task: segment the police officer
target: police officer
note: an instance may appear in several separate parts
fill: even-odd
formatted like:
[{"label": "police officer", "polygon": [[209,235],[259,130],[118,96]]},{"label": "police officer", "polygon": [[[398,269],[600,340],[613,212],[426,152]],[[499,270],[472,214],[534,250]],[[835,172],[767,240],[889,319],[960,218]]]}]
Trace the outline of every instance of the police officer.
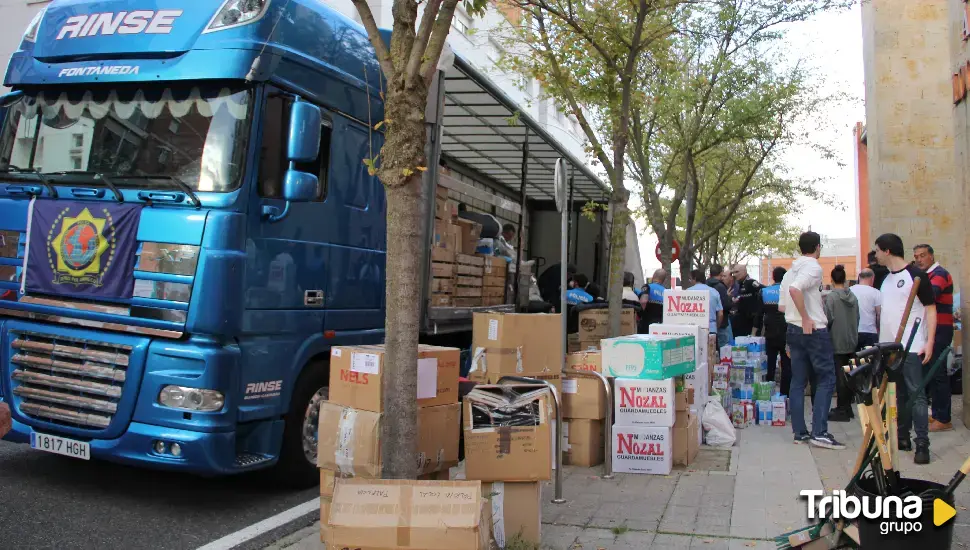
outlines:
[{"label": "police officer", "polygon": [[740,336],[758,336],[762,323],[762,305],[761,291],[762,285],[757,281],[749,277],[746,266],[739,264],[733,268],[731,273],[738,285],[738,292],[734,299],[737,310],[731,321],[735,337]]},{"label": "police officer", "polygon": [[647,292],[642,293],[640,297],[640,301],[643,312],[641,316],[638,328],[638,333],[648,333],[650,325],[662,323],[663,311],[663,300],[668,274],[665,269],[659,269],[654,272],[651,283],[648,285]]},{"label": "police officer", "polygon": [[781,375],[780,382],[782,395],[788,395],[791,379],[791,368],[790,357],[785,353],[787,325],[783,311],[779,309],[781,283],[787,271],[782,267],[775,267],[772,273],[774,285],[762,287],[761,294],[763,305],[763,323],[762,334],[766,340],[766,352],[768,360],[768,368],[767,377],[768,381],[776,381],[776,365],[779,359],[781,364]]}]

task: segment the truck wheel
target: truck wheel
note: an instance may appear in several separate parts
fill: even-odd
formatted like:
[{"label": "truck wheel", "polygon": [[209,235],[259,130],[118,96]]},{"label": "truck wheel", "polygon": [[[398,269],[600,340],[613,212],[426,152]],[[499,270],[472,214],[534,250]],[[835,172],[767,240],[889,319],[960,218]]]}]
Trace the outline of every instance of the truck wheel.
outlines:
[{"label": "truck wheel", "polygon": [[319,483],[319,473],[317,467],[317,449],[319,412],[320,404],[329,398],[329,374],[326,365],[311,364],[299,379],[291,399],[290,408],[285,418],[285,425],[280,458],[274,473],[279,481],[293,487],[306,488]]}]

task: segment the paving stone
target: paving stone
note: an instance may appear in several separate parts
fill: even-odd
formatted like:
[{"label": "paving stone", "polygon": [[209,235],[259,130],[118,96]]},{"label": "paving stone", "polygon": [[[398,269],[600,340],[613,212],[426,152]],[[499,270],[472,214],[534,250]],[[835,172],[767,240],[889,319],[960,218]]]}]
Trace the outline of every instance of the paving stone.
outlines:
[{"label": "paving stone", "polygon": [[776,550],[776,544],[772,541],[748,540],[743,540],[733,539],[729,541],[728,550]]},{"label": "paving stone", "polygon": [[600,548],[607,548],[612,547],[616,536],[612,530],[606,529],[587,528],[579,533],[575,544],[584,549],[589,548],[595,549]]},{"label": "paving stone", "polygon": [[616,550],[635,550],[655,548],[660,550],[662,547],[652,545],[655,539],[655,533],[629,531],[617,535],[614,543],[611,549]]},{"label": "paving stone", "polygon": [[542,528],[541,544],[544,550],[567,550],[571,548],[582,529],[576,527],[543,525]]},{"label": "paving stone", "polygon": [[694,536],[691,541],[690,550],[729,550],[729,540],[727,539],[709,537],[699,536]]},{"label": "paving stone", "polygon": [[768,535],[765,524],[763,523],[739,523],[736,521],[732,521],[729,533],[731,537],[741,538],[766,539]]}]

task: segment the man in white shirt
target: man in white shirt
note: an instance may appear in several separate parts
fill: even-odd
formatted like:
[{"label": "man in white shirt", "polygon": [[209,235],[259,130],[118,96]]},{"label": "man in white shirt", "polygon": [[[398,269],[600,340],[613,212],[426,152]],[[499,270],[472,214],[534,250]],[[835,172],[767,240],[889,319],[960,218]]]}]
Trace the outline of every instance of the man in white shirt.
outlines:
[{"label": "man in white shirt", "polygon": [[[791,357],[792,380],[789,397],[795,443],[809,443],[817,447],[831,449],[844,449],[845,445],[837,441],[828,431],[828,415],[834,391],[836,376],[833,349],[823,305],[821,291],[823,272],[818,260],[821,250],[821,236],[814,232],[807,232],[800,235],[799,246],[802,256],[796,259],[782,281],[781,294],[784,298],[785,319],[788,325],[786,337]],[[804,395],[810,372],[814,372],[814,379],[817,386],[813,406],[812,433],[808,432],[804,416]]]},{"label": "man in white shirt", "polygon": [[873,286],[875,278],[874,272],[867,268],[860,271],[858,284],[851,287],[850,291],[855,295],[859,303],[860,319],[858,330],[859,349],[876,344],[879,340],[879,321],[881,313],[882,299],[881,292]]},{"label": "man in white shirt", "polygon": [[889,268],[889,273],[881,285],[882,303],[879,336],[881,342],[895,341],[915,279],[920,278],[920,284],[903,334],[902,343],[907,345],[917,319],[921,322],[914,338],[912,346],[899,372],[890,372],[890,381],[896,382],[899,403],[905,403],[910,395],[914,395],[912,408],[900,407],[898,411],[898,449],[904,451],[911,451],[910,428],[916,433],[914,462],[921,465],[930,464],[928,430],[928,403],[925,391],[917,391],[924,375],[924,367],[933,357],[937,320],[935,295],[927,273],[904,259],[904,248],[902,239],[894,234],[885,234],[876,239],[876,258],[879,264]]}]

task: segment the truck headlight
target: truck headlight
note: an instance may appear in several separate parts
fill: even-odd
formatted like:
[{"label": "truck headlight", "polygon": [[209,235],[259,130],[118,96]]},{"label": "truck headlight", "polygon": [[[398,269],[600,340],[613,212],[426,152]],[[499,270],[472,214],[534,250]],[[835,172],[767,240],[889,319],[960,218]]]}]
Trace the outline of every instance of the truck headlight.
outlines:
[{"label": "truck headlight", "polygon": [[32,19],[24,33],[23,40],[29,42],[35,42],[40,24],[46,12],[47,7],[43,7]]},{"label": "truck headlight", "polygon": [[202,389],[170,385],[162,388],[158,400],[159,404],[172,408],[193,411],[211,412],[221,410],[225,402],[223,393],[214,390]]},{"label": "truck headlight", "polygon": [[205,32],[211,32],[239,26],[255,22],[262,17],[265,13],[269,4],[269,0],[226,0],[209,24]]}]

